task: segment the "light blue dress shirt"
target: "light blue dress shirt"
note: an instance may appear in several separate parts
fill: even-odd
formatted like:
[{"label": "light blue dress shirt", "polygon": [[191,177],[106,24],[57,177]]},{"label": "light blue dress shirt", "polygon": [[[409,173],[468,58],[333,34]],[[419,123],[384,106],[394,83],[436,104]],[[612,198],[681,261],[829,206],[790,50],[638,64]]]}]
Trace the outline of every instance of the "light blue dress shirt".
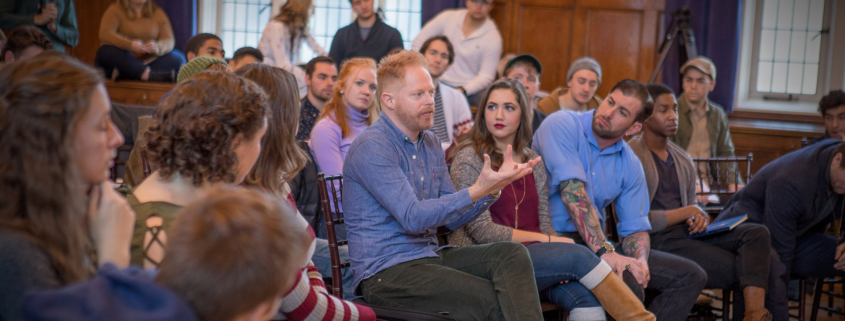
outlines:
[{"label": "light blue dress shirt", "polygon": [[550,214],[554,228],[559,232],[578,232],[562,200],[559,187],[561,182],[574,179],[584,182],[587,194],[595,206],[602,226],[605,226],[605,208],[615,201],[618,219],[617,230],[620,236],[624,237],[636,232],[652,230],[648,219],[649,199],[645,177],[640,161],[623,139],[601,151],[591,126],[595,109],[582,114],[569,111],[559,111],[548,116],[535,133],[533,141],[533,149],[543,158],[548,176]]},{"label": "light blue dress shirt", "polygon": [[350,261],[355,276],[354,281],[356,289],[361,281],[372,276],[378,272],[397,264],[425,257],[436,257],[439,249],[436,231],[440,225],[455,230],[470,221],[474,216],[487,210],[493,202],[487,195],[473,204],[467,189],[456,191],[448,172],[440,142],[432,132],[424,131],[418,138],[420,142],[416,144],[400,130],[386,115],[382,114],[378,121],[357,136],[348,151],[343,168],[344,183],[342,192]]}]

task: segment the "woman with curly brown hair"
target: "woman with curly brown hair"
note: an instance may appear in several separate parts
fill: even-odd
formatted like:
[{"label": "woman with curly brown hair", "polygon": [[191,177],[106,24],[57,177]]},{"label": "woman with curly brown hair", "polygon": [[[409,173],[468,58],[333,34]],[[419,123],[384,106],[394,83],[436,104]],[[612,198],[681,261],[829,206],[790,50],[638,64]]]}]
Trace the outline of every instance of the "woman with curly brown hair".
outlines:
[{"label": "woman with curly brown hair", "polygon": [[281,8],[279,14],[269,21],[262,33],[257,49],[264,55],[264,63],[284,69],[294,74],[298,85],[300,97],[304,97],[307,93],[304,70],[295,66],[298,61],[302,41],[306,42],[316,55],[324,56],[328,53],[319,45],[308,30],[308,24],[313,8],[313,0],[288,0]]},{"label": "woman with curly brown hair", "polygon": [[0,303],[0,320],[21,320],[20,305],[26,290],[54,288],[91,278],[98,265],[110,263],[122,268],[129,265],[128,247],[134,216],[126,201],[115,192],[108,180],[108,172],[118,147],[123,144],[123,138],[110,119],[110,105],[102,77],[93,69],[72,58],[60,55],[46,55],[13,64],[0,71],[0,196]]},{"label": "woman with curly brown hair", "polygon": [[[262,150],[255,165],[244,180],[244,185],[257,187],[287,200],[293,208],[297,208],[288,182],[306,165],[308,157],[298,145],[295,136],[299,122],[300,105],[295,80],[292,74],[282,69],[263,64],[248,64],[235,73],[240,76],[253,81],[263,88],[268,94],[270,111],[272,121],[268,122],[267,133],[262,140]],[[310,260],[301,271],[294,288],[281,302],[280,312],[288,314],[295,311],[299,315],[332,315],[327,313],[331,306],[335,320],[370,320],[375,318],[373,312],[368,308],[329,295],[323,282],[320,270],[330,272],[330,259],[328,259],[328,242],[324,239],[316,239],[311,227],[302,215],[298,215],[300,227],[308,231],[312,245],[309,249]],[[347,268],[348,280],[352,279],[351,270]],[[340,251],[348,253],[344,245]],[[287,318],[295,320],[295,315]],[[315,263],[322,265],[318,268]]]},{"label": "woman with curly brown hair", "polygon": [[166,238],[160,231],[167,231],[178,210],[192,201],[201,197],[209,190],[222,184],[240,184],[252,168],[261,151],[261,140],[267,129],[268,108],[267,97],[263,89],[253,82],[231,74],[215,71],[204,71],[177,85],[170,96],[162,100],[150,130],[144,134],[147,144],[142,153],[154,171],[126,197],[137,214],[131,248],[132,263],[150,268],[156,266],[163,256],[163,248]]}]

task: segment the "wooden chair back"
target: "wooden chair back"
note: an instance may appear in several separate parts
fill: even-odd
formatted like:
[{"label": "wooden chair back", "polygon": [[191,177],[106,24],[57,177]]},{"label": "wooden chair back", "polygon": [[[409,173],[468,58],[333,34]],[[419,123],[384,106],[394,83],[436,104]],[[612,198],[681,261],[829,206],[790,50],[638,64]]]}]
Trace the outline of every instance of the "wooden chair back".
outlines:
[{"label": "wooden chair back", "polygon": [[745,176],[746,181],[751,179],[751,163],[754,155],[750,152],[747,156],[729,157],[692,158],[696,172],[696,196],[704,196],[717,195],[720,200],[716,203],[701,204],[704,209],[710,214],[717,214],[723,209],[724,205],[737,191],[732,187],[744,184],[742,172],[744,168]]},{"label": "wooden chair back", "polygon": [[340,262],[339,247],[348,244],[347,240],[338,240],[335,228],[338,225],[344,224],[342,214],[332,210],[332,208],[338,209],[340,204],[342,187],[343,183],[342,179],[342,175],[327,176],[323,173],[317,173],[317,182],[320,195],[321,206],[323,210],[331,261],[332,278],[332,284],[331,289],[333,295],[339,298],[343,298],[343,291],[341,270],[350,266],[350,262]]}]

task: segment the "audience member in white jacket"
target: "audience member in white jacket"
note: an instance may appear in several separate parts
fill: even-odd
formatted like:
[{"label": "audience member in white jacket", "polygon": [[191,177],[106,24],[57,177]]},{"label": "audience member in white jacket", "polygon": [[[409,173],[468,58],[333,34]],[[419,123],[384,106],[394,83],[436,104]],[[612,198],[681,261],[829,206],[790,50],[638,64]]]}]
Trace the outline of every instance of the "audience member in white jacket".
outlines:
[{"label": "audience member in white jacket", "polygon": [[426,23],[412,43],[412,49],[419,51],[425,41],[430,38],[437,35],[445,35],[455,47],[455,57],[453,66],[442,76],[441,81],[465,93],[470,99],[470,103],[477,104],[480,95],[495,79],[497,66],[503,50],[503,42],[502,37],[494,21],[488,15],[493,6],[492,0],[466,0],[466,9],[445,10]]},{"label": "audience member in white jacket", "polygon": [[431,129],[438,138],[444,151],[450,147],[457,136],[464,134],[473,126],[472,116],[467,99],[461,92],[444,84],[440,81],[440,77],[447,71],[454,60],[455,56],[454,48],[446,36],[440,35],[429,38],[422,44],[420,51],[427,60],[429,67],[429,72],[436,87],[435,99],[434,125]]},{"label": "audience member in white jacket", "polygon": [[289,0],[282,7],[279,14],[269,21],[263,32],[257,48],[264,54],[264,63],[281,68],[293,73],[297,81],[300,97],[307,95],[307,86],[305,82],[305,73],[303,69],[295,66],[298,61],[301,45],[304,40],[317,55],[324,56],[328,53],[319,45],[307,29],[310,14],[311,0]]}]

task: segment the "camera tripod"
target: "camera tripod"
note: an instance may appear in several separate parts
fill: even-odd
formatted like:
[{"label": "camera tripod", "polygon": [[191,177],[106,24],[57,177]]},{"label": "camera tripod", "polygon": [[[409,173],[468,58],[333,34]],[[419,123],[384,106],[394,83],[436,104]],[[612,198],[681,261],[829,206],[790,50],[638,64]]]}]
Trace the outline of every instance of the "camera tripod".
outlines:
[{"label": "camera tripod", "polygon": [[685,61],[694,58],[698,56],[695,44],[695,37],[693,31],[690,27],[689,23],[691,15],[689,9],[679,9],[671,14],[674,18],[671,30],[665,37],[660,47],[659,54],[659,59],[649,80],[650,84],[654,82],[668,55],[674,41],[680,37],[679,42],[679,46],[685,47],[686,55],[686,60],[681,57],[681,61]]}]

